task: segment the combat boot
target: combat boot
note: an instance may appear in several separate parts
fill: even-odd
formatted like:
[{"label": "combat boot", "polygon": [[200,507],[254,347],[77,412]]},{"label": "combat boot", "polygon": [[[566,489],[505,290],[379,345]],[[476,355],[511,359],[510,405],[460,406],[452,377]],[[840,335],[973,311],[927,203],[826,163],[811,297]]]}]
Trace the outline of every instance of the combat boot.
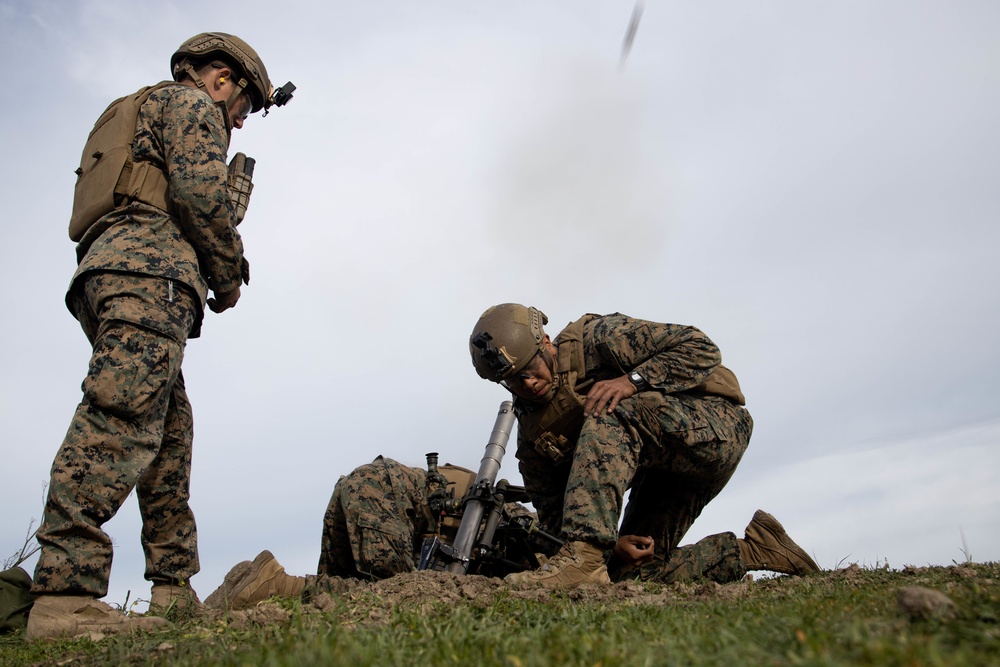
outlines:
[{"label": "combat boot", "polygon": [[306,578],[288,575],[270,551],[264,550],[251,562],[245,561],[232,568],[225,578],[223,584],[206,599],[205,604],[214,608],[234,610],[246,608],[273,597],[297,597],[301,595],[306,583]]},{"label": "combat boot", "polygon": [[748,570],[764,570],[787,574],[801,575],[821,570],[813,559],[789,537],[782,525],[771,514],[757,509],[745,532],[745,538],[737,541],[739,545],[741,558],[745,561]]},{"label": "combat boot", "polygon": [[151,614],[164,616],[174,612],[190,613],[198,611],[202,605],[195,591],[191,587],[189,582],[181,582],[177,584],[166,582],[154,582],[152,586],[149,610]]},{"label": "combat boot", "polygon": [[92,597],[69,595],[42,595],[37,598],[29,614],[25,637],[27,641],[50,639],[87,637],[96,640],[108,634],[141,630],[152,631],[169,627],[170,623],[165,619],[153,616],[128,615]]},{"label": "combat boot", "polygon": [[557,554],[536,570],[508,574],[503,581],[509,584],[529,584],[534,583],[552,589],[570,589],[588,583],[607,585],[611,583],[605,562],[603,550],[584,541],[566,542]]}]

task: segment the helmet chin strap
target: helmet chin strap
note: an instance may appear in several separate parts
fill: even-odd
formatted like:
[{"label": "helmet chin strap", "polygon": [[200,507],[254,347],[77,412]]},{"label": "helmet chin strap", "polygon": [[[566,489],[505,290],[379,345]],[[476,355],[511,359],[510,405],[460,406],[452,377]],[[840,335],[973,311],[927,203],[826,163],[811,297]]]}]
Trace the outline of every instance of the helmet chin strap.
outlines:
[{"label": "helmet chin strap", "polygon": [[[243,77],[237,82],[234,91],[226,101],[218,101],[214,103],[221,109],[224,119],[227,135],[231,135],[231,132],[234,126],[229,108],[235,104],[236,100],[244,91],[249,82]],[[187,61],[182,64],[181,68],[195,83],[197,87],[208,93],[207,85],[203,79]]]},{"label": "helmet chin strap", "polygon": [[228,141],[231,140],[231,135],[233,127],[234,127],[227,102],[221,101],[217,101],[213,104],[220,109],[222,113],[227,134],[227,149],[228,147]]},{"label": "helmet chin strap", "polygon": [[244,91],[248,83],[245,78],[241,78],[237,84],[234,91],[226,101],[218,101],[215,103],[222,111],[227,132],[227,136],[231,138],[231,133],[234,127],[230,109],[234,107],[237,99]]},{"label": "helmet chin strap", "polygon": [[244,92],[249,83],[246,79],[241,77],[237,83],[234,91],[229,98],[227,102],[227,106],[235,106],[235,103],[240,94]]},{"label": "helmet chin strap", "polygon": [[206,92],[207,92],[207,87],[204,81],[191,65],[190,63],[185,60],[180,66],[183,72],[195,82],[196,86]]}]

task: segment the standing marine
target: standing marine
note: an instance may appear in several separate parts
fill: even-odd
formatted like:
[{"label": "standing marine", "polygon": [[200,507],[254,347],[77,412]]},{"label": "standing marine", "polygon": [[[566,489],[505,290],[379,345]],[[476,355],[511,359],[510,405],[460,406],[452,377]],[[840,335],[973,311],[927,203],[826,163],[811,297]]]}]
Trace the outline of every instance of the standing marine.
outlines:
[{"label": "standing marine", "polygon": [[[542,525],[566,541],[559,553],[537,570],[507,575],[508,583],[534,582],[550,588],[571,588],[584,583],[608,584],[614,578],[636,577],[667,582],[704,577],[721,583],[738,580],[750,569],[802,575],[819,569],[811,557],[791,540],[776,518],[758,509],[741,539],[729,532],[707,537],[692,546],[679,547],[682,538],[703,509],[727,484],[749,444],[753,424],[735,374],[721,364],[720,349],[698,328],[640,320],[617,313],[603,316],[588,314],[565,327],[552,341],[544,331],[547,317],[537,308],[508,303],[489,308],[478,320],[469,339],[473,364],[480,377],[501,384],[513,394],[518,424],[517,457],[524,485]],[[622,517],[623,499],[629,489],[629,501]],[[608,566],[605,553],[613,553]]]},{"label": "standing marine", "polygon": [[200,336],[205,304],[217,314],[236,306],[250,272],[237,226],[245,212],[251,188],[252,160],[239,153],[226,165],[232,130],[243,128],[250,114],[286,103],[295,87],[290,83],[275,91],[260,56],[242,38],[214,31],[187,39],[170,58],[172,78],[114,101],[96,123],[85,145],[76,186],[69,236],[77,243],[78,264],[65,300],[92,345],[93,352],[82,388],[84,394],[53,462],[43,518],[37,536],[41,549],[31,590],[36,599],[29,616],[26,637],[32,639],[156,628],[167,621],[153,616],[128,616],[98,600],[107,594],[113,544],[102,528],[134,489],[140,504],[146,579],[152,582],[151,609],[166,609],[177,600],[198,603],[188,580],[199,571],[196,524],[189,502],[193,423],[181,369],[187,339]]}]

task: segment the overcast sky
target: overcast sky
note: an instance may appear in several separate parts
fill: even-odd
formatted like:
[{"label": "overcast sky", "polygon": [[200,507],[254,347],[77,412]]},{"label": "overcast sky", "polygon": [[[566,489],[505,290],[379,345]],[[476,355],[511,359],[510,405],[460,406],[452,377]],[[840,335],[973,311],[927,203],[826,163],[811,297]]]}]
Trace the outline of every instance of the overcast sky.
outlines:
[{"label": "overcast sky", "polygon": [[[0,0],[0,85],[7,98],[0,125],[0,183],[6,210],[0,228],[0,444],[0,559],[17,550],[31,519],[39,519],[50,466],[79,398],[90,346],[62,302],[76,259],[66,232],[80,151],[93,122],[112,99],[169,76],[169,56],[187,37],[211,29],[238,34],[258,50],[277,86],[290,79],[299,87],[292,102],[234,133],[231,149],[256,157],[255,189],[242,232],[253,277],[235,311],[207,315],[202,338],[189,343],[183,368],[196,420],[192,500],[199,527],[202,572],[192,582],[204,598],[232,565],[269,548],[293,575],[315,572],[323,514],[337,477],[382,453],[414,466],[435,450],[447,461],[477,469],[504,390],[478,379],[469,361],[467,337],[480,313],[497,302],[535,304],[550,317],[550,334],[588,311],[698,326],[716,341],[743,386],[756,429],[740,470],[689,532],[688,542],[725,529],[741,533],[757,507],[772,512],[823,567],[1000,561],[1000,122],[1000,5],[989,0],[798,2],[648,1],[625,67],[620,50],[635,1],[259,2]],[[132,498],[106,527],[116,545],[109,602],[147,597],[136,503]],[[511,446],[501,475],[520,482]]]}]

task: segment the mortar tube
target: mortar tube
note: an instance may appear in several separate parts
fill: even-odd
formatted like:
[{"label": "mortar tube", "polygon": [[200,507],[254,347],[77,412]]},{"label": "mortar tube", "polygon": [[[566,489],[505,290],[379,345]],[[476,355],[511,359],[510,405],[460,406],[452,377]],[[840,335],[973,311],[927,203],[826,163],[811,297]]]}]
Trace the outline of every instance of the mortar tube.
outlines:
[{"label": "mortar tube", "polygon": [[[504,401],[501,405],[472,490],[479,487],[481,482],[486,481],[492,491],[516,418],[514,414],[512,401]],[[486,501],[480,498],[471,498],[466,502],[463,512],[463,518],[453,544],[453,548],[458,559],[448,565],[447,570],[455,574],[464,574],[468,571],[469,558],[478,533],[485,510]]]}]

